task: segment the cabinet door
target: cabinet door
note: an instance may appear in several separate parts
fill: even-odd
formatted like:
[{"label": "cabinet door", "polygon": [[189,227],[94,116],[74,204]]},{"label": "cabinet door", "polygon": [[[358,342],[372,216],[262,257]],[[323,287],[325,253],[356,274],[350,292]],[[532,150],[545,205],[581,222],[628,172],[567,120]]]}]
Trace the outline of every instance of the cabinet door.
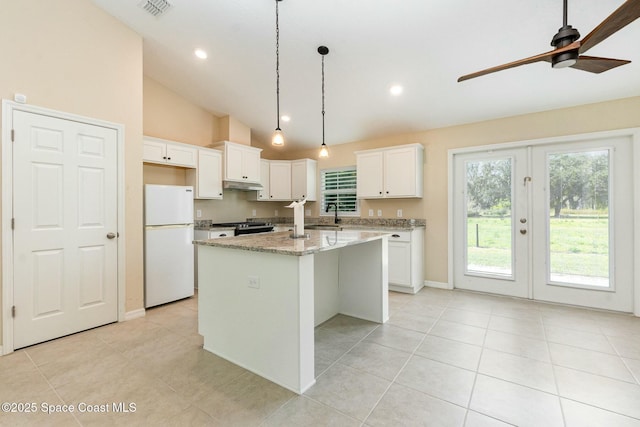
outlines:
[{"label": "cabinet door", "polygon": [[244,179],[251,182],[259,183],[261,178],[260,171],[261,170],[260,163],[260,151],[253,149],[245,149],[243,153],[242,162],[242,168]]},{"label": "cabinet door", "polygon": [[389,240],[388,245],[388,280],[390,284],[406,286],[411,286],[411,244],[408,242],[401,242]]},{"label": "cabinet door", "polygon": [[225,144],[225,179],[239,181],[244,180],[243,167],[243,155],[244,151],[242,147],[230,144]]},{"label": "cabinet door", "polygon": [[143,161],[148,162],[162,163],[166,163],[166,144],[164,143],[148,140],[144,140],[143,145]]},{"label": "cabinet door", "polygon": [[260,171],[261,177],[260,182],[263,187],[263,190],[257,192],[257,201],[264,201],[269,199],[270,191],[270,164],[269,160],[264,160],[264,158],[261,162],[261,167]]},{"label": "cabinet door", "polygon": [[305,199],[308,201],[316,201],[316,185],[317,163],[315,160],[307,159],[303,159],[299,160],[291,161],[291,193],[293,200]]},{"label": "cabinet door", "polygon": [[379,198],[383,197],[383,152],[376,152],[374,153],[357,154],[357,198]]},{"label": "cabinet door", "polygon": [[167,144],[166,150],[167,162],[169,164],[195,168],[197,164],[197,154],[198,150],[194,147],[194,148],[186,146],[179,145]]},{"label": "cabinet door", "polygon": [[385,197],[409,197],[416,196],[416,150],[410,147],[385,151],[384,156],[384,187]]},{"label": "cabinet door", "polygon": [[197,198],[216,199],[223,199],[222,180],[222,153],[211,150],[199,150],[198,157],[197,177],[196,194]]},{"label": "cabinet door", "polygon": [[287,161],[272,161],[270,164],[270,193],[269,200],[291,200],[291,163]]}]

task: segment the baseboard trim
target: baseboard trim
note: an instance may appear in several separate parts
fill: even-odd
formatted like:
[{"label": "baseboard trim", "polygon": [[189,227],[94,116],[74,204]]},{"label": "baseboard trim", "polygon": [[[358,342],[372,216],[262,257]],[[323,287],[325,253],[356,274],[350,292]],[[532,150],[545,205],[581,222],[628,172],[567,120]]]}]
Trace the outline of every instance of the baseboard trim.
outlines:
[{"label": "baseboard trim", "polygon": [[450,287],[448,283],[444,282],[428,281],[425,280],[424,285],[426,287],[449,290],[453,288],[451,287]]},{"label": "baseboard trim", "polygon": [[146,309],[143,308],[139,309],[128,312],[125,313],[124,320],[127,321],[132,320],[146,316],[145,315],[145,310]]}]

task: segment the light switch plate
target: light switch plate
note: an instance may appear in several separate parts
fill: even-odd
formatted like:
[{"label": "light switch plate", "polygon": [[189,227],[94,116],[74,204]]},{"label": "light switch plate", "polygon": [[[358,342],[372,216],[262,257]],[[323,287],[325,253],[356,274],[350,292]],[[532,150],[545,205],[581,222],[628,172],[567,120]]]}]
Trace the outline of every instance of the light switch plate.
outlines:
[{"label": "light switch plate", "polygon": [[374,216],[374,212],[373,209],[369,209],[368,213],[369,217],[373,217]]},{"label": "light switch plate", "polygon": [[398,218],[402,218],[403,214],[403,213],[402,209],[398,209],[397,212],[397,216]]},{"label": "light switch plate", "polygon": [[380,209],[378,209],[377,214],[378,217],[382,217],[382,210]]},{"label": "light switch plate", "polygon": [[276,216],[277,217],[279,213],[277,209],[276,208],[274,216]]},{"label": "light switch plate", "polygon": [[197,211],[196,209],[196,216],[197,218],[201,218],[202,216],[202,212],[199,208]]},{"label": "light switch plate", "polygon": [[256,217],[257,214],[256,209],[252,209],[252,216],[255,217]]}]

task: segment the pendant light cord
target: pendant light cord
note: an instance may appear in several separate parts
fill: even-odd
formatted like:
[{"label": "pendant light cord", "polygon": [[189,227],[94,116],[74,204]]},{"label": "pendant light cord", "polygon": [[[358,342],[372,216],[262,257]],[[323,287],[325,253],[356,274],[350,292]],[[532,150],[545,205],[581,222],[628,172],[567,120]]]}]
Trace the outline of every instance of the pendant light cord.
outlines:
[{"label": "pendant light cord", "polygon": [[280,118],[279,107],[279,76],[280,78],[279,71],[279,21],[278,4],[280,0],[276,0],[276,74],[277,80],[276,84],[277,106],[277,130],[280,130],[280,126],[279,122]]},{"label": "pendant light cord", "polygon": [[322,55],[322,109],[322,143],[325,144],[325,85],[324,64],[324,55]]}]

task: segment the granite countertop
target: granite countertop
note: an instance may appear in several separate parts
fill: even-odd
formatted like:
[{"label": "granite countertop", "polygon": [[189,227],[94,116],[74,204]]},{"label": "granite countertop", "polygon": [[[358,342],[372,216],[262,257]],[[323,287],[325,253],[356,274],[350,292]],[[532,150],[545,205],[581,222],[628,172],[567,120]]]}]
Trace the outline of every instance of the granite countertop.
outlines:
[{"label": "granite countertop", "polygon": [[283,232],[261,233],[206,240],[194,241],[194,244],[244,250],[299,256],[337,249],[348,246],[367,242],[383,238],[389,234],[385,233],[362,231],[344,231],[304,230],[309,236],[305,238],[293,239],[289,231]]},{"label": "granite countertop", "polygon": [[225,226],[198,226],[196,225],[193,230],[217,231],[228,230],[235,230],[235,227],[231,226],[223,227]]},{"label": "granite countertop", "polygon": [[[425,228],[425,225],[408,225],[404,226],[386,225],[380,225],[376,226],[372,225],[361,225],[345,224],[339,223],[337,228],[340,228],[344,231],[360,230],[383,231],[410,231],[416,229]],[[274,224],[274,226],[279,227],[289,227],[293,228],[293,223],[280,223],[278,224]],[[324,224],[308,223],[305,222],[305,226],[326,226],[329,224]],[[330,223],[329,226],[334,226]]]}]

